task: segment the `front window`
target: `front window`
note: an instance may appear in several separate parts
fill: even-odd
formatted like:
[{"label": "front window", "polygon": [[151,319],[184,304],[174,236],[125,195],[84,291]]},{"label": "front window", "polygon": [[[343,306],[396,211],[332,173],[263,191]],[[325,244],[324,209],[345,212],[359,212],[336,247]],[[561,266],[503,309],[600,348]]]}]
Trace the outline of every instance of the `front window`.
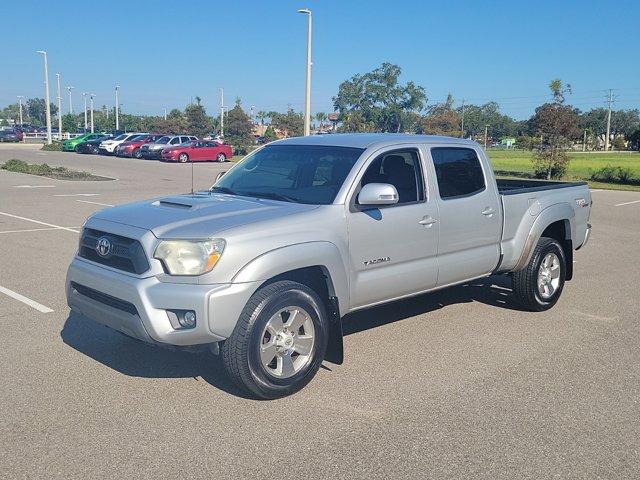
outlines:
[{"label": "front window", "polygon": [[169,141],[171,137],[167,136],[163,136],[154,142],[154,143],[161,144],[167,144]]},{"label": "front window", "polygon": [[113,140],[117,141],[121,141],[125,140],[128,136],[127,134],[122,134],[118,136]]},{"label": "front window", "polygon": [[258,150],[244,159],[217,182],[212,191],[216,192],[273,199],[300,203],[320,205],[332,203],[350,171],[362,153],[363,149],[346,147],[297,145],[271,145]]}]

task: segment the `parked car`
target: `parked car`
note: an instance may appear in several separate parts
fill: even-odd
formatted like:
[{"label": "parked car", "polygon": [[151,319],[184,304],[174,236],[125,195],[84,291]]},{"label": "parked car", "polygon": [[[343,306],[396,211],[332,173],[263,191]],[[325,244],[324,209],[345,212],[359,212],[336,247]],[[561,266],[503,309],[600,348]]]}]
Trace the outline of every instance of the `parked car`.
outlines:
[{"label": "parked car", "polygon": [[18,142],[22,141],[23,137],[23,133],[19,129],[13,128],[6,128],[1,130],[0,131],[0,142]]},{"label": "parked car", "polygon": [[140,147],[147,143],[151,143],[165,136],[161,134],[147,134],[145,135],[140,135],[132,139],[125,141],[115,148],[115,156],[141,158]]},{"label": "parked car", "polygon": [[231,145],[221,144],[214,141],[208,141],[198,140],[189,142],[176,146],[166,148],[162,150],[161,159],[165,161],[174,161],[183,163],[189,161],[211,161],[224,162],[233,156]]},{"label": "parked car", "polygon": [[62,142],[62,151],[75,151],[77,146],[82,143],[90,141],[99,138],[104,135],[101,133],[86,133],[79,136]]},{"label": "parked car", "polygon": [[483,147],[473,141],[446,137],[392,134],[337,134],[294,138],[273,142],[251,153],[217,180],[209,191],[150,200],[98,211],[87,220],[80,236],[79,249],[68,270],[66,284],[67,303],[80,319],[91,319],[150,344],[217,351],[229,375],[246,391],[258,398],[279,398],[301,389],[314,377],[324,359],[342,363],[342,316],[354,311],[497,274],[510,274],[514,297],[526,310],[541,311],[554,307],[573,272],[573,251],[586,245],[590,235],[591,195],[586,183],[496,179]]},{"label": "parked car", "polygon": [[199,139],[195,136],[179,135],[172,136],[168,135],[160,138],[154,142],[145,144],[140,147],[140,154],[142,158],[151,159],[160,159],[162,151],[165,148],[179,145],[183,143]]},{"label": "parked car", "polygon": [[138,133],[128,133],[119,135],[114,138],[107,140],[103,141],[99,146],[99,153],[104,154],[114,154],[116,147],[125,142],[133,139],[136,137],[149,134],[147,133],[136,132]]},{"label": "parked car", "polygon": [[112,138],[112,134],[102,134],[100,137],[81,143],[77,145],[75,150],[77,153],[88,154],[99,154],[99,145],[105,140]]}]

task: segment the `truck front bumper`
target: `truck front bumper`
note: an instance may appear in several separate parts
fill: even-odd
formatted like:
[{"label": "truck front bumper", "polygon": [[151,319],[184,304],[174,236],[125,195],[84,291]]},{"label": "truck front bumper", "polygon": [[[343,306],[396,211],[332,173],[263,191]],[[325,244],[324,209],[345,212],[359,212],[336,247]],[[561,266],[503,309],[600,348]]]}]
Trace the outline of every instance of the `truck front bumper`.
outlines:
[{"label": "truck front bumper", "polygon": [[[258,282],[200,285],[189,283],[172,283],[161,281],[156,277],[138,278],[75,257],[67,271],[66,288],[67,302],[72,311],[130,336],[149,343],[182,346],[198,345],[220,341],[230,336],[239,316],[250,297],[258,287]],[[174,328],[168,314],[175,310],[192,310],[196,316],[195,328]]]}]

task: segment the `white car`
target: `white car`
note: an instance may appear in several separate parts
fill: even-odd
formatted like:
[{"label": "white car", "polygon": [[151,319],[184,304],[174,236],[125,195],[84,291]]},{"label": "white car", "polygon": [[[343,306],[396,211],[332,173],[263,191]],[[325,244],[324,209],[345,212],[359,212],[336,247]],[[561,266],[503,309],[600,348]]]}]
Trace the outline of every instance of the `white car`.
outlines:
[{"label": "white car", "polygon": [[143,133],[139,132],[137,133],[129,133],[118,135],[117,137],[101,142],[99,146],[99,153],[106,153],[113,154],[117,146],[124,142],[132,140],[135,137],[142,135],[148,135],[148,133]]}]

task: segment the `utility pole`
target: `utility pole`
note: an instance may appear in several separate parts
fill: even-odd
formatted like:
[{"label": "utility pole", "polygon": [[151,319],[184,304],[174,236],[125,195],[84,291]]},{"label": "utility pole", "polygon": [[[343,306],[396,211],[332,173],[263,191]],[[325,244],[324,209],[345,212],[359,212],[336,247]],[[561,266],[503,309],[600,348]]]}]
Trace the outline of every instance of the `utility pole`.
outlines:
[{"label": "utility pole", "polygon": [[612,89],[608,89],[608,101],[607,124],[606,128],[605,147],[605,151],[609,151],[610,145],[610,133],[611,117],[611,113],[613,100]]},{"label": "utility pole", "polygon": [[91,113],[90,111],[91,125],[91,133],[94,133],[94,105],[93,100],[95,95],[94,94],[90,94],[90,105]]},{"label": "utility pole", "polygon": [[87,98],[88,93],[84,92],[82,94],[84,98],[84,132],[87,133],[88,126],[88,122],[87,115],[88,115],[87,108]]},{"label": "utility pole", "polygon": [[220,118],[220,136],[224,138],[224,93],[223,88],[220,88]]},{"label": "utility pole", "polygon": [[582,151],[585,152],[586,150],[586,143],[587,135],[587,131],[585,128],[583,136],[583,146]]},{"label": "utility pole", "polygon": [[25,97],[21,95],[18,95],[17,98],[18,98],[19,106],[19,120],[21,126],[23,123],[23,118],[22,99]]},{"label": "utility pole", "polygon": [[484,146],[485,150],[487,149],[488,139],[488,129],[489,125],[487,123],[485,126],[484,142]]},{"label": "utility pole", "polygon": [[48,59],[46,51],[37,51],[36,53],[43,55],[44,59],[45,98],[46,106],[46,113],[47,135],[47,144],[51,145],[52,143],[51,119],[50,104],[49,86],[48,75]]},{"label": "utility pole", "polygon": [[60,78],[60,74],[58,73],[56,74],[57,80],[57,95],[58,117],[58,140],[62,140],[62,109],[61,104],[62,100],[61,93]]},{"label": "utility pole", "polygon": [[164,111],[164,120],[167,120],[167,110],[165,106]]},{"label": "utility pole", "polygon": [[119,131],[119,94],[118,96],[119,87],[117,84],[115,87],[115,122],[116,128],[115,126],[116,131]]},{"label": "utility pole", "polygon": [[308,9],[301,9],[297,12],[307,15],[307,48],[306,71],[305,107],[304,118],[304,136],[310,136],[311,110],[311,68],[312,62],[311,58],[312,38],[312,12]]},{"label": "utility pole", "polygon": [[69,93],[69,113],[73,115],[72,93],[71,95],[71,92],[74,87],[72,86],[68,86],[66,87]]},{"label": "utility pole", "polygon": [[254,122],[254,111],[255,107],[256,106],[252,105],[250,107],[250,118],[252,125]]},{"label": "utility pole", "polygon": [[465,111],[464,109],[465,105],[464,101],[466,100],[462,99],[461,104],[461,138],[464,138],[464,119]]}]

